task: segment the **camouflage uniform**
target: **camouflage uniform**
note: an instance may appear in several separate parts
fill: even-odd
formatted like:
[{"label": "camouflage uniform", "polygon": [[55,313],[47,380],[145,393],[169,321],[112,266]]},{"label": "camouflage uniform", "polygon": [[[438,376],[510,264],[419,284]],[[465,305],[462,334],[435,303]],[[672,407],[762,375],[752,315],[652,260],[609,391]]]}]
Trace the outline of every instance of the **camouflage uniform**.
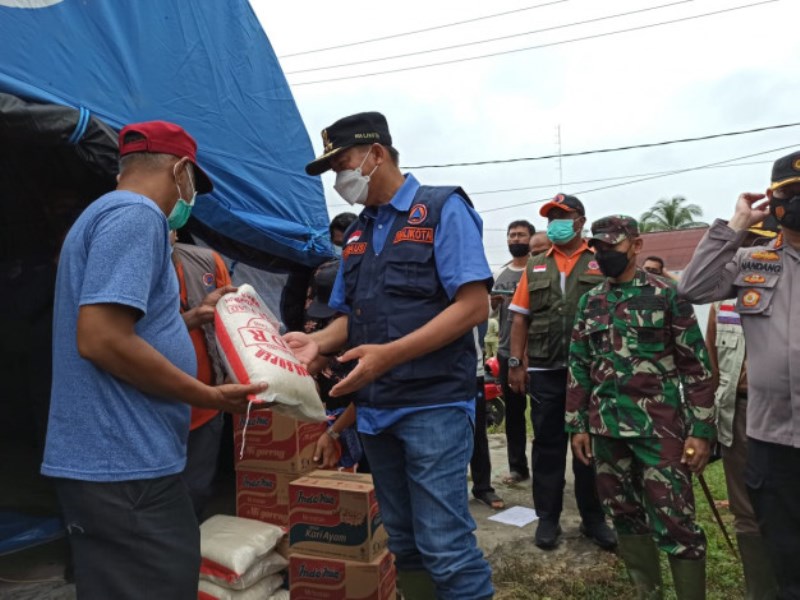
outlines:
[{"label": "camouflage uniform", "polygon": [[[694,520],[694,503],[690,470],[681,461],[686,435],[711,439],[714,435],[714,394],[707,351],[691,305],[678,299],[673,282],[638,269],[632,281],[616,284],[607,280],[586,293],[580,300],[570,347],[566,423],[566,431],[591,433],[597,472],[598,493],[620,536],[654,533],[658,546],[672,556],[691,560],[705,556],[705,536]],[[627,237],[638,237],[636,222],[628,217],[608,217],[592,224],[593,239],[616,245]],[[689,404],[682,403],[680,385]]]}]

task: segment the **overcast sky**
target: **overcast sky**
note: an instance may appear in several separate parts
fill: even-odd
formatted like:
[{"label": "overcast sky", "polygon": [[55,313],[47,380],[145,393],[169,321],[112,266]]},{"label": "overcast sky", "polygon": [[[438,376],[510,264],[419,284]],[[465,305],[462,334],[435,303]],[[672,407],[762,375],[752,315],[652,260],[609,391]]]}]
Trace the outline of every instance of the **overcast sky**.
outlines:
[{"label": "overcast sky", "polygon": [[[504,160],[649,143],[800,122],[800,69],[799,0],[777,0],[734,11],[580,41],[562,42],[754,4],[759,0],[508,0],[501,2],[414,0],[383,3],[251,0],[286,74],[317,154],[321,149],[320,130],[344,115],[374,109],[386,114],[402,168],[449,163]],[[638,217],[658,199],[681,195],[704,210],[703,220],[729,216],[740,191],[763,191],[769,181],[771,161],[800,147],[800,126],[719,139],[580,157],[460,167],[411,169],[422,183],[462,185],[484,220],[484,246],[493,268],[509,260],[504,231],[510,221],[524,217],[543,230],[546,221],[537,214],[542,200],[562,191],[579,195],[591,220],[617,211]],[[676,171],[725,161],[730,167],[704,169],[596,191],[588,191],[634,179],[593,180]],[[389,36],[475,19],[472,23],[296,56],[290,54]],[[322,179],[331,216],[348,209],[332,188],[333,177],[329,172]],[[296,71],[368,60],[365,64],[300,73]],[[578,25],[574,23],[645,9],[653,10]],[[549,46],[472,60],[462,59],[556,43]],[[459,62],[427,68],[399,71],[408,67],[455,60]],[[418,55],[384,61],[374,59],[414,52]],[[431,50],[461,44],[472,44],[438,53]],[[486,43],[475,43],[503,36],[514,37]],[[509,15],[480,19],[509,10]],[[372,76],[363,75],[380,71],[394,72]],[[359,76],[325,83],[321,80]]]}]

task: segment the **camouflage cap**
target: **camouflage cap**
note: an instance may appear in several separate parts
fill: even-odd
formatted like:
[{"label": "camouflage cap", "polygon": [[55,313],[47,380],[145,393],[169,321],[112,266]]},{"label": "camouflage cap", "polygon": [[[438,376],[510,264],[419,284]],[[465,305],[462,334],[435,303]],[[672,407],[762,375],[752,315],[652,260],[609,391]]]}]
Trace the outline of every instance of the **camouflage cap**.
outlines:
[{"label": "camouflage cap", "polygon": [[632,217],[621,215],[613,215],[598,219],[591,224],[591,235],[588,241],[589,245],[596,241],[607,243],[613,245],[617,244],[628,238],[632,239],[639,236],[638,222]]}]

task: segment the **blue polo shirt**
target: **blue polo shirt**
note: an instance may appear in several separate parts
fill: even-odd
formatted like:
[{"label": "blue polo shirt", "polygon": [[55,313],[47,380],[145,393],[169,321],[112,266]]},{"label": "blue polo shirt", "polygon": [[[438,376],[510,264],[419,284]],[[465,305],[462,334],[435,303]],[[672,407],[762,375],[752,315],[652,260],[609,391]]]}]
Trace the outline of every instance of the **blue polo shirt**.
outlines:
[{"label": "blue polo shirt", "polygon": [[77,347],[77,319],[80,306],[97,304],[118,304],[134,308],[141,315],[134,328],[137,334],[176,366],[192,376],[196,376],[196,355],[187,329],[180,314],[178,281],[172,264],[166,216],[152,200],[132,192],[116,191],[99,198],[85,210],[68,233],[61,254],[57,274],[53,330],[53,374],[50,411],[42,473],[53,477],[102,482],[153,478],[182,472],[184,468],[191,407],[183,403],[145,393],[96,366],[79,355]]},{"label": "blue polo shirt", "polygon": [[[482,221],[479,215],[460,198],[454,195],[447,200],[442,208],[441,219],[434,238],[434,256],[440,281],[448,296],[452,299],[460,287],[470,282],[491,280],[492,275],[483,250],[482,239]],[[372,243],[373,249],[378,255],[382,252],[391,226],[398,213],[408,211],[420,185],[413,175],[407,173],[404,183],[389,203],[378,207],[366,207],[363,214],[373,221]],[[437,405],[417,406],[402,409],[359,406],[357,412],[357,425],[360,432],[370,434],[379,433],[407,415],[418,411],[444,407],[453,407],[466,411],[474,423],[474,398],[466,398],[460,402]],[[350,307],[346,304],[342,269],[340,265],[329,302],[329,307],[349,315]]]}]

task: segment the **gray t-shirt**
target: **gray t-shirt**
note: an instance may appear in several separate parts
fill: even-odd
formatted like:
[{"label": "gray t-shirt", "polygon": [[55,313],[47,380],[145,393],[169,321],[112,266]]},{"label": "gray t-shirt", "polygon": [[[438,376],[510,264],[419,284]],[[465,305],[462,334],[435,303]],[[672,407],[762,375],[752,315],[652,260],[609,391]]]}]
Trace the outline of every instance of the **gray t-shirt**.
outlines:
[{"label": "gray t-shirt", "polygon": [[510,315],[508,307],[519,282],[525,267],[518,269],[510,265],[503,269],[496,275],[492,295],[496,295],[499,292],[503,297],[503,302],[498,307],[499,337],[498,348],[498,355],[505,358],[509,357],[510,331],[511,326]]}]

